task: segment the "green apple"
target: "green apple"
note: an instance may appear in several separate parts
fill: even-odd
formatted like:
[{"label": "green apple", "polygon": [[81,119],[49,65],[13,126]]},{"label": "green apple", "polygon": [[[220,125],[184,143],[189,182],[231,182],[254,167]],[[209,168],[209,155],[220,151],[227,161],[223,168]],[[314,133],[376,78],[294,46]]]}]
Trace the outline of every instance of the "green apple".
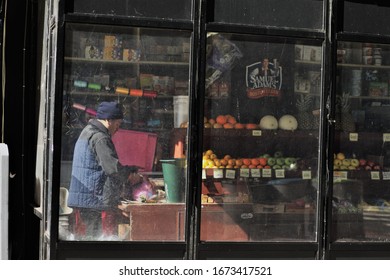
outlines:
[{"label": "green apple", "polygon": [[270,166],[272,166],[276,164],[276,159],[272,157],[269,157],[267,160],[267,164]]},{"label": "green apple", "polygon": [[277,151],[274,153],[274,157],[276,158],[280,158],[283,157],[283,152],[281,151]]},{"label": "green apple", "polygon": [[285,159],[285,164],[287,165],[291,165],[296,163],[298,161],[294,158],[292,157],[288,157],[286,158]]},{"label": "green apple", "polygon": [[274,169],[282,169],[282,167],[280,165],[276,164],[271,167]]},{"label": "green apple", "polygon": [[360,166],[358,165],[360,164],[358,159],[353,158],[353,159],[350,160],[350,162],[351,166],[356,167]]},{"label": "green apple", "polygon": [[280,158],[276,158],[276,164],[282,166],[285,164],[285,159],[281,157]]},{"label": "green apple", "polygon": [[264,154],[260,157],[266,158],[270,158],[271,157],[270,154],[266,154],[268,153]]},{"label": "green apple", "polygon": [[350,166],[351,162],[350,164],[350,159],[343,159],[342,161],[342,165],[347,166],[347,167]]}]

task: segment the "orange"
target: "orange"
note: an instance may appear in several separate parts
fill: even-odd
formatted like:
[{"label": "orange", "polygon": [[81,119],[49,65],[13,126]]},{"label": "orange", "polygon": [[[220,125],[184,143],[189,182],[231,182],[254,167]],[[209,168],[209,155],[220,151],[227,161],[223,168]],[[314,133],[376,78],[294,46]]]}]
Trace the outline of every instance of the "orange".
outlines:
[{"label": "orange", "polygon": [[237,122],[236,118],[230,115],[225,116],[227,117],[227,122],[234,125],[234,124],[238,123]]},{"label": "orange", "polygon": [[226,155],[225,154],[224,159],[227,160],[231,159],[231,156],[230,155]]},{"label": "orange", "polygon": [[246,127],[246,129],[255,129],[259,127],[255,124],[253,123],[249,123],[245,125]]},{"label": "orange", "polygon": [[220,163],[222,166],[226,166],[228,163],[229,162],[225,159],[222,159],[221,158]]},{"label": "orange", "polygon": [[234,126],[235,129],[244,129],[245,127],[245,125],[240,123],[235,123]]},{"label": "orange", "polygon": [[221,125],[225,124],[227,121],[227,120],[226,116],[222,115],[218,115],[216,119],[216,123],[217,123]]},{"label": "orange", "polygon": [[233,128],[233,124],[229,123],[225,123],[223,126],[223,128],[228,129],[232,129]]}]

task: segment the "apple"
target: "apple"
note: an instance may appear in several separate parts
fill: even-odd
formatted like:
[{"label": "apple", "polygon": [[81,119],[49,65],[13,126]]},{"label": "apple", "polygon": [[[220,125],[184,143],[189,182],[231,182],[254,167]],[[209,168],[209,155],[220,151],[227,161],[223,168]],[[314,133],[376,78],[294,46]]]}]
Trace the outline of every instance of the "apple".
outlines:
[{"label": "apple", "polygon": [[270,158],[271,157],[270,154],[266,154],[268,153],[264,154],[260,157],[266,158]]},{"label": "apple", "polygon": [[276,159],[272,157],[269,157],[267,160],[267,164],[270,166],[272,166],[276,164]]},{"label": "apple", "polygon": [[350,170],[354,170],[357,168],[355,166],[349,165],[348,168]]},{"label": "apple", "polygon": [[275,169],[282,169],[282,167],[280,165],[276,164],[275,165],[274,164],[272,168]]},{"label": "apple", "polygon": [[381,169],[380,165],[375,165],[371,168],[374,170],[381,170]]},{"label": "apple", "polygon": [[267,158],[263,157],[260,157],[259,159],[259,163],[262,167],[263,166],[267,165]]},{"label": "apple", "polygon": [[376,163],[370,160],[368,160],[367,163],[368,166],[373,167],[375,164]]},{"label": "apple", "polygon": [[348,167],[349,165],[350,167],[350,160],[345,158],[345,159],[342,160],[342,165],[344,165]]},{"label": "apple", "polygon": [[281,151],[277,151],[274,153],[274,157],[276,158],[280,158],[283,157],[283,152]]},{"label": "apple", "polygon": [[336,158],[341,160],[345,159],[345,154],[340,152],[336,154]]},{"label": "apple", "polygon": [[294,158],[292,157],[288,157],[286,158],[285,159],[285,164],[287,165],[291,165],[296,163],[298,161]]},{"label": "apple", "polygon": [[342,164],[342,160],[338,159],[334,159],[334,166],[341,166]]},{"label": "apple", "polygon": [[359,159],[359,162],[360,166],[365,166],[367,164],[367,160],[362,158],[363,159]]},{"label": "apple", "polygon": [[372,167],[368,165],[367,164],[364,168],[366,169],[364,170],[372,170]]},{"label": "apple", "polygon": [[276,164],[282,166],[285,164],[285,159],[281,157],[277,158],[276,159]]},{"label": "apple", "polygon": [[357,159],[354,158],[350,160],[350,165],[354,167],[358,167],[359,165],[360,164],[358,159]]}]

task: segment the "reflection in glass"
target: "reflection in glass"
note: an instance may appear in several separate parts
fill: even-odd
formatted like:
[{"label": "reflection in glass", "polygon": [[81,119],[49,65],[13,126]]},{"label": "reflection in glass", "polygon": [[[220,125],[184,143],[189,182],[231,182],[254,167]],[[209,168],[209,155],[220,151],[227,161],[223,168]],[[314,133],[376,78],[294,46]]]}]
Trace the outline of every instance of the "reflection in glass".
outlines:
[{"label": "reflection in glass", "polygon": [[317,210],[319,134],[321,107],[321,79],[322,46],[284,40],[274,41],[269,38],[210,33],[208,38],[203,141],[204,147],[202,163],[203,168],[201,226],[200,238],[204,241],[315,241],[317,237],[317,225],[316,216]]},{"label": "reflection in glass", "polygon": [[187,180],[186,176],[187,136],[189,93],[190,32],[183,31],[90,25],[86,24],[69,24],[66,28],[63,89],[63,105],[61,159],[61,181],[59,224],[59,237],[64,240],[133,241],[145,240],[166,241],[184,241]]},{"label": "reflection in glass", "polygon": [[390,154],[386,136],[390,129],[389,124],[389,90],[390,50],[389,46],[382,44],[351,42],[339,42],[337,53],[337,85],[334,150],[333,171],[333,208],[332,241],[389,241],[389,229],[390,197],[387,171],[390,165],[389,156]]}]

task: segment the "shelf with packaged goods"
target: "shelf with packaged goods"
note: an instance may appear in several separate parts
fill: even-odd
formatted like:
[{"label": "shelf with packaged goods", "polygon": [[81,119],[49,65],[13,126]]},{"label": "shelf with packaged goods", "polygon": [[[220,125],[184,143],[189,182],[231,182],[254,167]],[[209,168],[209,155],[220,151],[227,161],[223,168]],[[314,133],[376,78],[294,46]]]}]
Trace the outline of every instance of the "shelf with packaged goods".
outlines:
[{"label": "shelf with packaged goods", "polygon": [[135,61],[115,60],[93,59],[74,57],[66,57],[63,59],[67,62],[78,63],[88,63],[93,64],[93,63],[97,64],[101,63],[105,64],[122,65],[159,65],[164,66],[168,65],[173,66],[189,66],[189,62],[164,61]]},{"label": "shelf with packaged goods", "polygon": [[[69,91],[66,93],[73,96],[84,97],[105,97],[120,98],[124,99],[125,98],[144,98],[141,96],[132,96],[128,94],[118,94],[113,92],[103,91],[81,91],[71,90],[73,91]],[[156,97],[149,97],[153,99],[155,98],[158,99],[171,99],[175,96],[173,95],[165,95],[159,94],[157,93]]]},{"label": "shelf with packaged goods", "polygon": [[363,64],[358,64],[342,63],[338,63],[337,66],[342,68],[365,69],[381,69],[390,70],[390,65],[381,65]]}]

